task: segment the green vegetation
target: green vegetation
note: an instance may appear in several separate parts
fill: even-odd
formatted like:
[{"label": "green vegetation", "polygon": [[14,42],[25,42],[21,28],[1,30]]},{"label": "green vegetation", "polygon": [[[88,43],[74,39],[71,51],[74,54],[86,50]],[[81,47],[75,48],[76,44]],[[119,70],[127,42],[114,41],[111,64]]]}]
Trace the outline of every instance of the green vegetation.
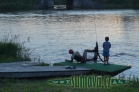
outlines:
[{"label": "green vegetation", "polygon": [[49,66],[50,64],[43,62],[38,62],[40,63],[35,66]]},{"label": "green vegetation", "polygon": [[62,64],[58,63],[54,63],[53,66],[62,66]]},{"label": "green vegetation", "polygon": [[[134,81],[134,82],[130,84],[120,85],[116,85],[109,88],[75,88],[69,85],[70,86],[62,85],[58,85],[50,84],[47,82],[50,80],[48,78],[42,78],[44,79],[40,78],[42,79],[0,79],[0,92],[139,92],[139,81]],[[55,78],[58,79],[65,79],[63,78]],[[51,80],[53,80],[53,78],[50,79]]]},{"label": "green vegetation", "polygon": [[[50,64],[43,62],[38,62],[40,63],[35,66],[49,66]],[[62,64],[58,63],[54,63],[53,66],[62,66]]]},{"label": "green vegetation", "polygon": [[25,10],[33,10],[36,8],[36,4],[37,6],[40,2],[40,0],[0,0],[0,11],[12,11]]},{"label": "green vegetation", "polygon": [[[35,10],[40,8],[40,6],[41,0],[0,0],[0,11],[14,11],[29,10]],[[103,7],[102,9],[139,9],[139,0],[92,0],[93,2],[97,2],[101,4]],[[61,5],[66,4],[66,0],[54,0],[54,4],[56,4]]]},{"label": "green vegetation", "polygon": [[139,0],[92,0],[92,1],[101,3],[103,7],[103,9],[139,9]]},{"label": "green vegetation", "polygon": [[10,36],[9,34],[5,36],[4,37],[2,40],[1,42],[0,40],[0,63],[7,62],[23,61],[30,60],[29,55],[29,51],[30,49],[29,48],[25,48],[25,47],[23,42],[22,44],[17,41],[19,38],[19,36],[17,35],[12,35]]}]

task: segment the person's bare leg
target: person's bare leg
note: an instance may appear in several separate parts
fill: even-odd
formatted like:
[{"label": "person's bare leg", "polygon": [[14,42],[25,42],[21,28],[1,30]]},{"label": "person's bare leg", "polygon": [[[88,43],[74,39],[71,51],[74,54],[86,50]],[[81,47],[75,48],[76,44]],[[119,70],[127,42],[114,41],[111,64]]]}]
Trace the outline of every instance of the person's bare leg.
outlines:
[{"label": "person's bare leg", "polygon": [[109,57],[107,57],[107,64],[109,64]]},{"label": "person's bare leg", "polygon": [[106,64],[106,57],[104,57],[104,64]]}]

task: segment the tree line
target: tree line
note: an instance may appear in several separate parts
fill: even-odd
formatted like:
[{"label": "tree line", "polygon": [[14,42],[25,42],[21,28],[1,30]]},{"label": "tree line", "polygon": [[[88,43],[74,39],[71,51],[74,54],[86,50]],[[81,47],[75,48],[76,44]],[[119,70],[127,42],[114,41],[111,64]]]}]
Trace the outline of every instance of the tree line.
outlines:
[{"label": "tree line", "polygon": [[37,4],[40,3],[41,0],[0,0],[0,11],[7,10],[7,11],[16,10],[34,10],[35,9]]},{"label": "tree line", "polygon": [[98,2],[103,5],[103,8],[106,9],[139,9],[139,0],[91,0],[94,2]]},{"label": "tree line", "polygon": [[[16,10],[14,11],[19,10],[34,10],[39,8],[37,8],[38,6],[41,2],[41,0],[0,0],[0,11],[4,11],[5,10],[9,11]],[[103,7],[102,9],[139,9],[139,0],[93,0],[91,1],[100,3]],[[67,0],[54,0],[54,4],[64,4],[66,1]]]}]

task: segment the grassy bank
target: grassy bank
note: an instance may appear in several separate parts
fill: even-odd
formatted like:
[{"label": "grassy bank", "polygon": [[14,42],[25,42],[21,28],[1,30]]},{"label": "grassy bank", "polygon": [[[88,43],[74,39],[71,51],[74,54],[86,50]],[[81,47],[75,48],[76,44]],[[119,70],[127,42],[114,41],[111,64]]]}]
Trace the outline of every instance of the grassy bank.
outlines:
[{"label": "grassy bank", "polygon": [[0,79],[0,92],[139,92],[139,82],[133,82],[132,84],[120,85],[114,86],[107,88],[75,88],[71,86],[62,85],[58,85],[50,84],[48,83],[48,79]]},{"label": "grassy bank", "polygon": [[5,35],[3,39],[0,41],[0,63],[7,62],[23,61],[30,60],[29,55],[29,48],[26,48],[24,45],[24,43],[20,43],[20,42],[16,40],[19,40],[19,36],[17,35],[11,35],[7,34],[9,35]]}]

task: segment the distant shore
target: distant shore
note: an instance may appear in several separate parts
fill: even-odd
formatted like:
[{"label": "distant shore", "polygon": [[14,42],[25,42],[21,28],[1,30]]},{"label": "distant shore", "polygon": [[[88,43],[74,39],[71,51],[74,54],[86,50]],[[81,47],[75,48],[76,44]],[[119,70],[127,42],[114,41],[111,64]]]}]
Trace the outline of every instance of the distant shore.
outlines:
[{"label": "distant shore", "polygon": [[[139,0],[97,0],[95,1],[101,4],[103,7],[103,9],[139,9]],[[95,2],[94,0],[93,1]]]},{"label": "distant shore", "polygon": [[[6,12],[17,11],[32,10],[36,10],[40,9],[39,6],[41,2],[39,1],[41,0],[10,0],[10,3],[9,0],[3,0],[5,1],[0,1],[0,12]],[[129,0],[131,1],[127,0],[121,0],[123,1],[119,0],[112,0],[114,1],[108,0],[97,0],[96,2],[97,2],[102,5],[102,9],[135,9],[135,10],[139,9],[139,0]],[[93,1],[95,2],[94,0]]]}]

